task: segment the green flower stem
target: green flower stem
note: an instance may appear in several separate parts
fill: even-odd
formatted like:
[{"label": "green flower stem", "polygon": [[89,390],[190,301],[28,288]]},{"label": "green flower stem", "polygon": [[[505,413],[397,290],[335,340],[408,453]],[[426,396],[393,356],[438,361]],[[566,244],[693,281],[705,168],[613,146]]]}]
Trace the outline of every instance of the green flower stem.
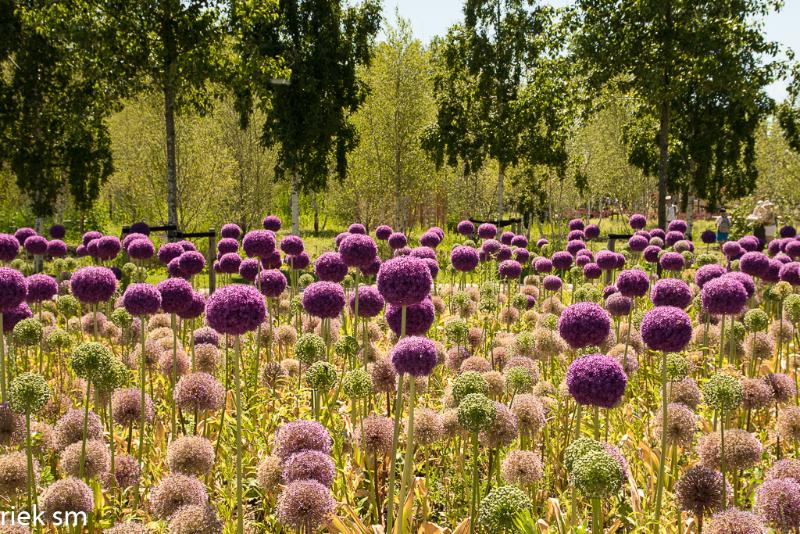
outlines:
[{"label": "green flower stem", "polygon": [[[396,461],[397,447],[399,439],[399,422],[403,412],[403,382],[404,374],[400,374],[398,378],[396,399],[395,404],[395,414],[393,424],[393,435],[390,459],[390,470],[388,482],[387,509],[387,527],[386,532],[392,533],[394,506],[394,495],[396,471]],[[407,308],[404,304],[401,308],[401,330],[399,338],[405,337],[406,325]]]},{"label": "green flower stem", "polygon": [[722,477],[722,502],[726,507],[727,503],[727,493],[725,472],[725,441],[724,437],[725,419],[725,414],[724,409],[720,409],[720,470]]},{"label": "green flower stem", "polygon": [[87,380],[87,384],[85,404],[83,423],[82,442],[79,469],[79,478],[83,480],[84,474],[87,436],[88,428],[88,418],[91,387],[91,382]]},{"label": "green flower stem", "polygon": [[146,355],[145,351],[146,339],[145,316],[140,316],[141,328],[141,347],[139,376],[140,380],[140,422],[139,437],[138,462],[143,471],[143,457],[145,428],[145,401],[146,373],[145,369],[146,365]]},{"label": "green flower stem", "polygon": [[5,343],[5,336],[3,328],[3,318],[4,314],[0,311],[0,394],[2,403],[7,402],[6,391],[6,366]]},{"label": "green flower stem", "polygon": [[591,501],[592,505],[592,534],[603,534],[602,521],[602,506],[601,501],[599,497],[592,497]]},{"label": "green flower stem", "polygon": [[173,334],[172,363],[169,398],[171,407],[171,434],[173,441],[177,436],[177,416],[173,393],[177,382],[177,336],[176,317],[175,313],[171,313],[170,318],[171,326]]},{"label": "green flower stem", "polygon": [[241,349],[240,336],[235,336],[235,356],[236,360],[233,367],[236,402],[236,475],[237,523],[237,534],[243,534],[244,530],[244,516],[242,486],[242,439],[241,435],[242,427],[242,413],[243,409],[239,368],[241,361]]},{"label": "green flower stem", "polygon": [[413,434],[414,428],[414,411],[416,392],[416,382],[415,377],[411,376],[409,383],[409,407],[406,440],[406,448],[404,462],[404,466],[400,492],[399,517],[398,522],[402,533],[405,532],[404,515],[404,504],[407,498],[406,493],[410,490],[411,478],[413,474],[414,448]]},{"label": "green flower stem", "polygon": [[479,451],[478,446],[479,444],[477,432],[473,432],[472,441],[473,471],[472,475],[471,488],[470,515],[470,534],[474,534],[477,521],[477,519],[475,511],[477,504],[479,489]]},{"label": "green flower stem", "polygon": [[36,500],[35,494],[36,490],[36,482],[34,478],[33,459],[31,433],[31,420],[30,413],[26,412],[26,441],[27,463],[27,472],[28,478],[27,491],[28,509],[33,511],[33,506]]},{"label": "green flower stem", "polygon": [[667,452],[668,405],[667,404],[668,399],[667,394],[667,353],[662,351],[662,378],[661,382],[662,410],[662,421],[661,444],[659,467],[657,482],[656,498],[655,521],[658,529],[660,529],[661,508],[663,493]]}]

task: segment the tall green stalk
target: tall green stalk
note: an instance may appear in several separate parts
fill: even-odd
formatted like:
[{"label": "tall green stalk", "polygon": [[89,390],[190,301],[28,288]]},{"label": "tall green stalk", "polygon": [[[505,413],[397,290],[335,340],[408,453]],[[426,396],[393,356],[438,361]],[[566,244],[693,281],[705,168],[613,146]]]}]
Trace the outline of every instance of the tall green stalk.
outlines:
[{"label": "tall green stalk", "polygon": [[[387,533],[393,533],[392,528],[394,520],[394,500],[396,469],[396,457],[399,438],[399,422],[403,412],[403,379],[404,375],[400,374],[398,378],[393,427],[393,435],[391,452],[390,457],[390,470],[388,482],[387,507]],[[407,308],[404,304],[401,308],[401,327],[400,338],[405,337]]]},{"label": "tall green stalk", "polygon": [[405,532],[404,515],[404,504],[407,498],[407,493],[410,489],[411,479],[413,472],[414,450],[413,431],[414,433],[414,412],[416,392],[416,382],[415,377],[411,376],[409,384],[409,408],[406,439],[406,448],[404,460],[404,466],[400,494],[399,517],[398,522],[402,533]]},{"label": "tall green stalk", "polygon": [[244,530],[244,517],[242,487],[242,441],[241,437],[242,423],[242,413],[243,407],[241,395],[240,373],[239,369],[241,361],[241,351],[240,336],[235,336],[235,356],[236,360],[234,364],[234,382],[236,401],[236,473],[237,523],[237,534],[243,534]]},{"label": "tall green stalk", "polygon": [[657,481],[655,517],[657,526],[660,530],[661,505],[662,503],[665,472],[665,468],[667,455],[668,403],[667,388],[667,353],[662,351],[662,378],[661,382],[662,408],[662,422],[661,445],[658,476]]}]

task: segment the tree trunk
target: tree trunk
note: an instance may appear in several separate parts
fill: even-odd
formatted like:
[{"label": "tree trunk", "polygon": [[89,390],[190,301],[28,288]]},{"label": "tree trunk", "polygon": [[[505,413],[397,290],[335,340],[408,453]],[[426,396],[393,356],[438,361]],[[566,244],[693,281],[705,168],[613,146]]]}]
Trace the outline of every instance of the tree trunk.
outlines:
[{"label": "tree trunk", "polygon": [[291,207],[292,233],[299,236],[299,177],[296,169],[292,171],[291,192]]},{"label": "tree trunk", "polygon": [[315,191],[312,195],[313,208],[314,212],[314,235],[317,236],[319,231],[319,208],[318,203],[317,192]]},{"label": "tree trunk", "polygon": [[[167,80],[163,87],[164,97],[164,111],[166,142],[167,172],[167,192],[168,214],[168,224],[177,226],[178,222],[177,205],[177,174],[176,151],[176,141],[174,107],[175,107],[175,97],[171,74],[167,74]],[[170,235],[170,240],[174,240],[174,237]],[[173,67],[169,67],[168,70],[173,70]]]},{"label": "tree trunk", "polygon": [[663,79],[663,89],[659,109],[660,119],[659,142],[658,210],[658,224],[660,228],[666,229],[666,207],[667,185],[669,173],[669,135],[671,115],[671,106],[669,92],[671,83],[672,33],[673,29],[672,8],[672,1],[668,0],[664,2],[666,25],[668,29],[665,35],[664,48],[665,53]]},{"label": "tree trunk", "polygon": [[498,215],[497,213],[498,221],[502,220],[504,211],[504,188],[505,172],[506,168],[505,164],[501,162],[499,165],[498,178]]},{"label": "tree trunk", "polygon": [[692,232],[694,213],[694,195],[691,189],[688,190],[687,197],[686,220],[688,228],[687,231],[687,236],[692,236],[693,232]]}]

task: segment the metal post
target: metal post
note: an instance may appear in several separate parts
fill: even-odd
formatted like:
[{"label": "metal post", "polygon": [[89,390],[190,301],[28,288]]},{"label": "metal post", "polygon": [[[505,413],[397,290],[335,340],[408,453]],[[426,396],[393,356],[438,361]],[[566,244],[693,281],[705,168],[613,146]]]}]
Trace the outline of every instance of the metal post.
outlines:
[{"label": "metal post", "polygon": [[209,228],[208,247],[206,262],[206,265],[208,270],[209,282],[209,295],[214,293],[216,282],[216,274],[213,266],[216,255],[216,232],[214,228]]}]

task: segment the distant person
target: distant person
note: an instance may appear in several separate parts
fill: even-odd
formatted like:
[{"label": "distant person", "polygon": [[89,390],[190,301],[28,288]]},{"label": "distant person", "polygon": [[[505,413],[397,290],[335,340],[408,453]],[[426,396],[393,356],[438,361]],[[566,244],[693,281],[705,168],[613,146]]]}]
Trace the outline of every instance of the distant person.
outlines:
[{"label": "distant person", "polygon": [[717,218],[716,223],[717,232],[716,230],[716,238],[717,242],[721,245],[728,240],[728,238],[731,226],[731,222],[729,216],[724,208],[720,210],[720,214]]},{"label": "distant person", "polygon": [[671,196],[667,196],[666,199],[667,204],[666,209],[666,219],[667,223],[669,223],[676,219],[677,215],[677,207],[673,200]]},{"label": "distant person", "polygon": [[754,235],[764,243],[768,242],[774,238],[777,230],[777,218],[775,214],[773,202],[762,200],[757,202],[751,214],[747,216],[747,220],[753,224]]}]

